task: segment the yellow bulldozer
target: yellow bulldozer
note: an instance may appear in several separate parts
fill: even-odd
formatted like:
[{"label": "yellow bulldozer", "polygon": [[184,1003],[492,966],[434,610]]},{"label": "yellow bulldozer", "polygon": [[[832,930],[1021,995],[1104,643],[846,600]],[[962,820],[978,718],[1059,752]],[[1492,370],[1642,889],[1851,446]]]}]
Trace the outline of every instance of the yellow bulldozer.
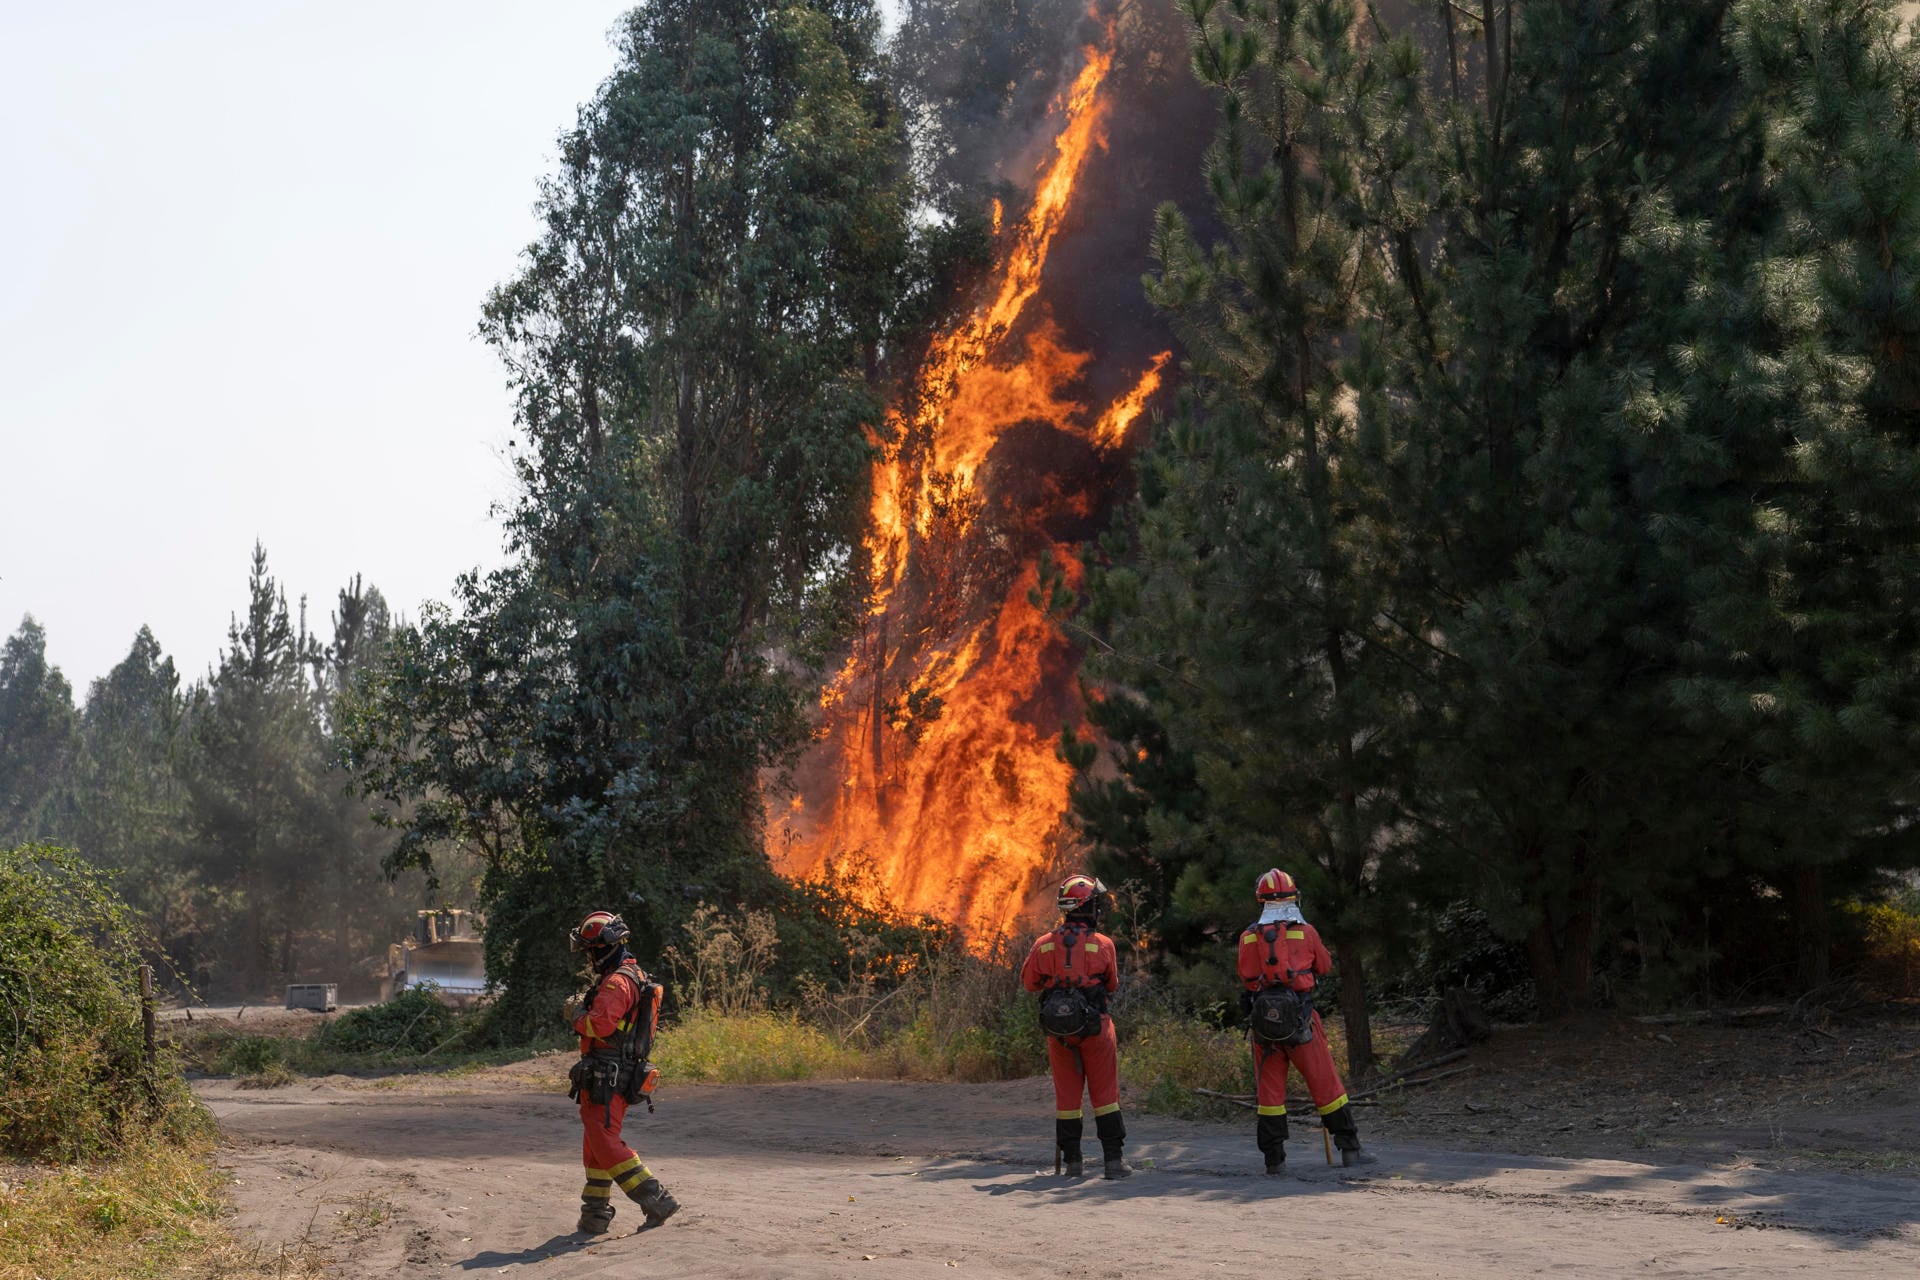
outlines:
[{"label": "yellow bulldozer", "polygon": [[487,986],[481,935],[485,921],[472,913],[461,909],[418,910],[413,936],[389,946],[384,970],[379,973],[382,1002],[410,988],[430,983],[444,1002],[465,1004],[484,996]]}]

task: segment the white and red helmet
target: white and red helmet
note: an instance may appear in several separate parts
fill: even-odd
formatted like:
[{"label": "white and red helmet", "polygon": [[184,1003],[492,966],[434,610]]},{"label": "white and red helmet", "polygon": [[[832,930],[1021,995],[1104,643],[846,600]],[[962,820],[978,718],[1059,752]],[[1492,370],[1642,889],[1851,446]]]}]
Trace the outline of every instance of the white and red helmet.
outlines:
[{"label": "white and red helmet", "polygon": [[569,933],[570,951],[595,950],[622,945],[630,936],[630,929],[619,915],[603,910],[597,910],[587,915],[585,919]]},{"label": "white and red helmet", "polygon": [[1091,911],[1098,913],[1107,892],[1106,887],[1099,879],[1083,874],[1077,874],[1067,878],[1061,885],[1058,892],[1057,905],[1062,914],[1070,916]]},{"label": "white and red helmet", "polygon": [[1257,900],[1263,902],[1279,902],[1298,899],[1299,891],[1293,877],[1275,867],[1263,873],[1256,882],[1255,895]]}]

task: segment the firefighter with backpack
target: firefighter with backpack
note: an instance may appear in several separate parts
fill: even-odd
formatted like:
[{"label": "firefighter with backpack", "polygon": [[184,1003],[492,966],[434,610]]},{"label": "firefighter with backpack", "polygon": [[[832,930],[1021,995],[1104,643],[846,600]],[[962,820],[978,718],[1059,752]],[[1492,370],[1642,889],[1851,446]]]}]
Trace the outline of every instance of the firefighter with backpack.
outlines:
[{"label": "firefighter with backpack", "polygon": [[1348,1098],[1334,1064],[1319,1013],[1311,1005],[1318,978],[1332,972],[1332,959],[1316,930],[1301,914],[1297,885],[1287,873],[1272,868],[1258,878],[1254,894],[1262,907],[1260,918],[1241,933],[1237,970],[1244,987],[1242,1006],[1250,1021],[1249,1039],[1257,1078],[1257,1141],[1269,1177],[1283,1174],[1288,1123],[1285,1101],[1289,1067],[1299,1068],[1325,1129],[1341,1152],[1343,1166],[1372,1163],[1375,1158],[1362,1150]]},{"label": "firefighter with backpack", "polygon": [[625,946],[631,932],[621,917],[606,911],[593,911],[570,933],[570,949],[587,953],[594,981],[584,996],[568,1002],[571,1027],[580,1036],[580,1058],[569,1073],[571,1099],[577,1099],[583,1128],[584,1187],[578,1230],[592,1235],[608,1231],[615,1212],[610,1193],[615,1185],[639,1205],[648,1227],[664,1223],[680,1206],[620,1135],[628,1105],[642,1101],[652,1110],[652,1093],[659,1075],[647,1060],[657,1022],[662,987],[650,981]]},{"label": "firefighter with backpack", "polygon": [[1050,1069],[1056,1096],[1056,1143],[1069,1177],[1082,1176],[1083,1088],[1092,1102],[1096,1132],[1103,1149],[1105,1178],[1126,1178],[1131,1172],[1123,1158],[1125,1128],[1120,1109],[1116,1037],[1106,1003],[1118,985],[1117,955],[1112,940],[1096,927],[1108,892],[1100,880],[1076,874],[1062,882],[1057,900],[1063,923],[1035,941],[1020,971],[1023,988],[1040,996],[1040,1023],[1047,1036]]}]

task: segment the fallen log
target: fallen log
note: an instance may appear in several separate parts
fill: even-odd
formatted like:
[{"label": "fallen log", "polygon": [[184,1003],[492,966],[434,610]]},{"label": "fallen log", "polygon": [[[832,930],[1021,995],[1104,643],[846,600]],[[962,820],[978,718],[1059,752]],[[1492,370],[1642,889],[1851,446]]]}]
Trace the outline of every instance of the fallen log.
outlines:
[{"label": "fallen log", "polygon": [[[1350,1092],[1348,1096],[1349,1103],[1355,1105],[1378,1105],[1378,1101],[1368,1101],[1387,1089],[1398,1087],[1417,1087],[1462,1074],[1476,1069],[1472,1063],[1468,1065],[1421,1078],[1393,1080],[1365,1090]],[[1256,1095],[1230,1094],[1203,1088],[1194,1088],[1194,1094],[1251,1108],[1257,1107]],[[1301,1104],[1304,1113],[1313,1109],[1311,1104]]]},{"label": "fallen log", "polygon": [[[1253,1095],[1237,1095],[1201,1088],[1196,1088],[1191,1091],[1196,1095],[1230,1103],[1249,1109],[1257,1109],[1258,1103]],[[1299,1110],[1289,1110],[1289,1115],[1308,1115],[1313,1113],[1312,1103],[1299,1104]],[[1351,1105],[1360,1106],[1378,1106],[1377,1101],[1354,1101],[1350,1098]]]}]

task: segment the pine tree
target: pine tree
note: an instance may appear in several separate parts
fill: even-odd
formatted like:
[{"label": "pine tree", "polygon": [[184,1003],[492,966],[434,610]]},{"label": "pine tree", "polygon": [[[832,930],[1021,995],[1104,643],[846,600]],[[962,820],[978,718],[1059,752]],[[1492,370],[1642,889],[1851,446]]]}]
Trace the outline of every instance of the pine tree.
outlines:
[{"label": "pine tree", "polygon": [[[81,854],[96,865],[118,870],[130,902],[143,914],[156,940],[170,949],[180,944],[198,922],[195,908],[200,889],[185,858],[185,790],[179,774],[184,708],[178,673],[148,628],[140,628],[127,654],[106,676],[92,683],[80,718],[79,741],[70,778],[74,841]],[[178,958],[190,966],[191,958],[182,951]]]},{"label": "pine tree", "polygon": [[285,981],[299,966],[298,940],[309,924],[311,869],[324,863],[322,762],[309,673],[319,656],[317,642],[291,615],[284,592],[269,574],[265,550],[256,543],[249,576],[247,617],[231,621],[228,645],[210,679],[192,689],[188,709],[190,752],[185,767],[195,869],[216,896],[211,911],[232,926],[230,935],[207,948],[216,978],[257,993],[272,974]]},{"label": "pine tree", "polygon": [[59,810],[61,792],[76,739],[76,720],[70,685],[59,669],[46,663],[44,629],[29,614],[0,651],[0,847],[63,835],[64,816]]},{"label": "pine tree", "polygon": [[1915,865],[1914,792],[1906,767],[1920,736],[1920,360],[1920,299],[1913,286],[1920,258],[1920,56],[1899,30],[1893,4],[1815,2],[1736,5],[1728,40],[1766,125],[1765,183],[1753,200],[1769,216],[1751,237],[1732,247],[1678,218],[1656,227],[1642,256],[1686,275],[1694,338],[1667,369],[1676,407],[1718,443],[1710,492],[1720,500],[1705,518],[1676,522],[1670,555],[1695,592],[1688,668],[1675,690],[1698,727],[1721,742],[1719,784],[1726,801],[1719,841],[1731,870],[1773,885],[1787,908],[1799,984],[1814,988],[1828,979],[1830,897],[1870,887],[1885,871]]},{"label": "pine tree", "polygon": [[[1130,555],[1096,576],[1091,621],[1105,646],[1091,668],[1115,686],[1090,714],[1117,751],[1125,787],[1084,776],[1075,794],[1083,830],[1097,840],[1157,845],[1155,879],[1173,885],[1179,912],[1216,935],[1245,921],[1253,880],[1269,865],[1288,867],[1301,881],[1337,953],[1350,1066],[1362,1074],[1372,1066],[1365,946],[1381,940],[1375,888],[1391,872],[1411,740],[1406,731],[1406,679],[1427,663],[1423,621],[1395,591],[1390,506],[1397,464],[1382,437],[1365,432],[1348,393],[1343,351],[1382,270],[1379,244],[1356,234],[1351,201],[1363,155],[1416,87],[1406,49],[1395,45],[1390,66],[1349,39],[1359,10],[1346,0],[1221,6],[1189,0],[1195,70],[1221,97],[1222,131],[1205,162],[1220,238],[1209,248],[1175,208],[1161,210],[1148,295],[1170,316],[1187,352],[1185,398],[1144,457]],[[1092,753],[1068,748],[1085,773]]]}]

